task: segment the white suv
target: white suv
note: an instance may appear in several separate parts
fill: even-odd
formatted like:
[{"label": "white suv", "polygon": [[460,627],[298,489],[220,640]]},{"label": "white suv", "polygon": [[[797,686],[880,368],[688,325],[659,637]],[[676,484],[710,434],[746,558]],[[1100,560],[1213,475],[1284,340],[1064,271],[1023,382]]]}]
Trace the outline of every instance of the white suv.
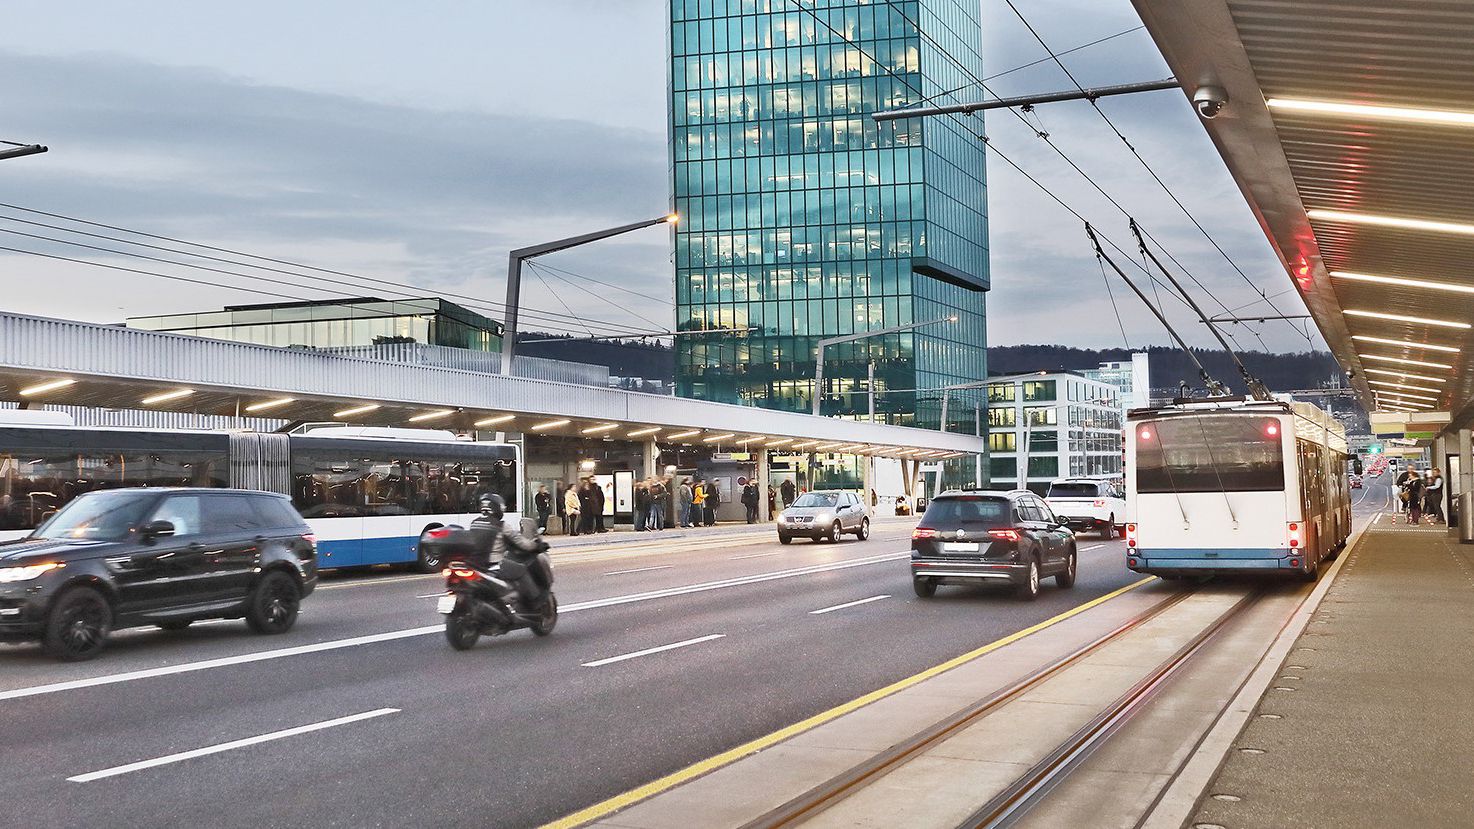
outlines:
[{"label": "white suv", "polygon": [[1105,538],[1112,538],[1116,532],[1124,533],[1126,506],[1123,493],[1117,485],[1109,481],[1087,478],[1067,478],[1051,482],[1046,498],[1047,502],[1057,515],[1076,531],[1091,530],[1098,532]]}]

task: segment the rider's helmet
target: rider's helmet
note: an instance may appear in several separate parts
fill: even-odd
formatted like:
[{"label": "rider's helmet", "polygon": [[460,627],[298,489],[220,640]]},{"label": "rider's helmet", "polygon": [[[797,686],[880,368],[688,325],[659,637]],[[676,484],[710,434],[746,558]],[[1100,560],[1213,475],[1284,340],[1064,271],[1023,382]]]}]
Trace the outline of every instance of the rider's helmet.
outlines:
[{"label": "rider's helmet", "polygon": [[502,520],[505,510],[504,500],[499,495],[492,493],[487,493],[480,496],[479,501],[479,507],[481,515],[496,521]]}]

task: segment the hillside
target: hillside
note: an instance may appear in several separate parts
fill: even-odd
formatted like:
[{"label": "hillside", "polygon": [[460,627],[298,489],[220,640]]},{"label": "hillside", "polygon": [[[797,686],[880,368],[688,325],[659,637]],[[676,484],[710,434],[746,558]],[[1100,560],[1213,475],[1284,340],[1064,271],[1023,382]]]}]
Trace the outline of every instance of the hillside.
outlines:
[{"label": "hillside", "polygon": [[[1052,345],[1014,345],[988,347],[988,369],[991,374],[1010,374],[1041,370],[1073,370],[1094,368],[1104,361],[1129,361],[1131,353],[1124,349],[1083,349]],[[1273,391],[1319,388],[1341,369],[1329,352],[1304,352],[1279,354],[1251,351],[1241,355],[1246,366]],[[1175,389],[1182,380],[1194,387],[1201,387],[1196,370],[1185,353],[1174,347],[1154,346],[1147,349],[1150,355],[1150,384],[1153,389]],[[1212,376],[1236,391],[1244,391],[1238,372],[1227,355],[1221,351],[1193,350]]]}]

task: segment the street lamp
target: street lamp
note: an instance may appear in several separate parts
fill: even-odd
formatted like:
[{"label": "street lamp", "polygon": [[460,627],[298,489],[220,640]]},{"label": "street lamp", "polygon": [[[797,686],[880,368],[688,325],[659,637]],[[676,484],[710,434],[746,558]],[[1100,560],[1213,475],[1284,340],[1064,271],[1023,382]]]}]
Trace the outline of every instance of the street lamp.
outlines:
[{"label": "street lamp", "polygon": [[502,374],[511,377],[516,344],[522,264],[525,260],[579,246],[659,224],[675,224],[679,218],[677,214],[672,213],[659,217],[551,242],[512,250],[509,254],[509,262],[506,306],[502,348]]},{"label": "street lamp", "polygon": [[[816,416],[820,415],[820,406],[823,384],[823,352],[827,346],[864,339],[870,337],[905,331],[937,324],[955,322],[959,319],[956,314],[928,321],[893,326],[854,334],[823,338],[817,341],[815,382],[812,406],[812,414]],[[870,390],[872,397],[871,411],[873,420],[873,378]]]}]

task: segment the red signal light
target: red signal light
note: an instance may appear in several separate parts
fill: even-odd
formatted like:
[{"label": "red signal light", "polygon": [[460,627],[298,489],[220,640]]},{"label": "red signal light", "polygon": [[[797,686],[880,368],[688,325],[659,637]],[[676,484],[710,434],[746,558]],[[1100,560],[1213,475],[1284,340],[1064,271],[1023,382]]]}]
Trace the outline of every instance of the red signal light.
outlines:
[{"label": "red signal light", "polygon": [[439,528],[435,528],[430,530],[426,533],[429,537],[439,539],[448,536],[451,532],[450,528],[441,527]]},{"label": "red signal light", "polygon": [[1137,547],[1137,523],[1126,523],[1126,541],[1128,549]]},{"label": "red signal light", "polygon": [[1266,435],[1273,437],[1279,435],[1279,425],[1275,422],[1272,421],[1267,423],[1264,430]]},{"label": "red signal light", "polygon": [[1148,441],[1152,439],[1152,432],[1148,429],[1144,428],[1139,431],[1139,438],[1144,441]]},{"label": "red signal light", "polygon": [[1299,523],[1292,522],[1287,525],[1288,533],[1288,547],[1293,549],[1301,547],[1303,540],[1303,535]]}]

